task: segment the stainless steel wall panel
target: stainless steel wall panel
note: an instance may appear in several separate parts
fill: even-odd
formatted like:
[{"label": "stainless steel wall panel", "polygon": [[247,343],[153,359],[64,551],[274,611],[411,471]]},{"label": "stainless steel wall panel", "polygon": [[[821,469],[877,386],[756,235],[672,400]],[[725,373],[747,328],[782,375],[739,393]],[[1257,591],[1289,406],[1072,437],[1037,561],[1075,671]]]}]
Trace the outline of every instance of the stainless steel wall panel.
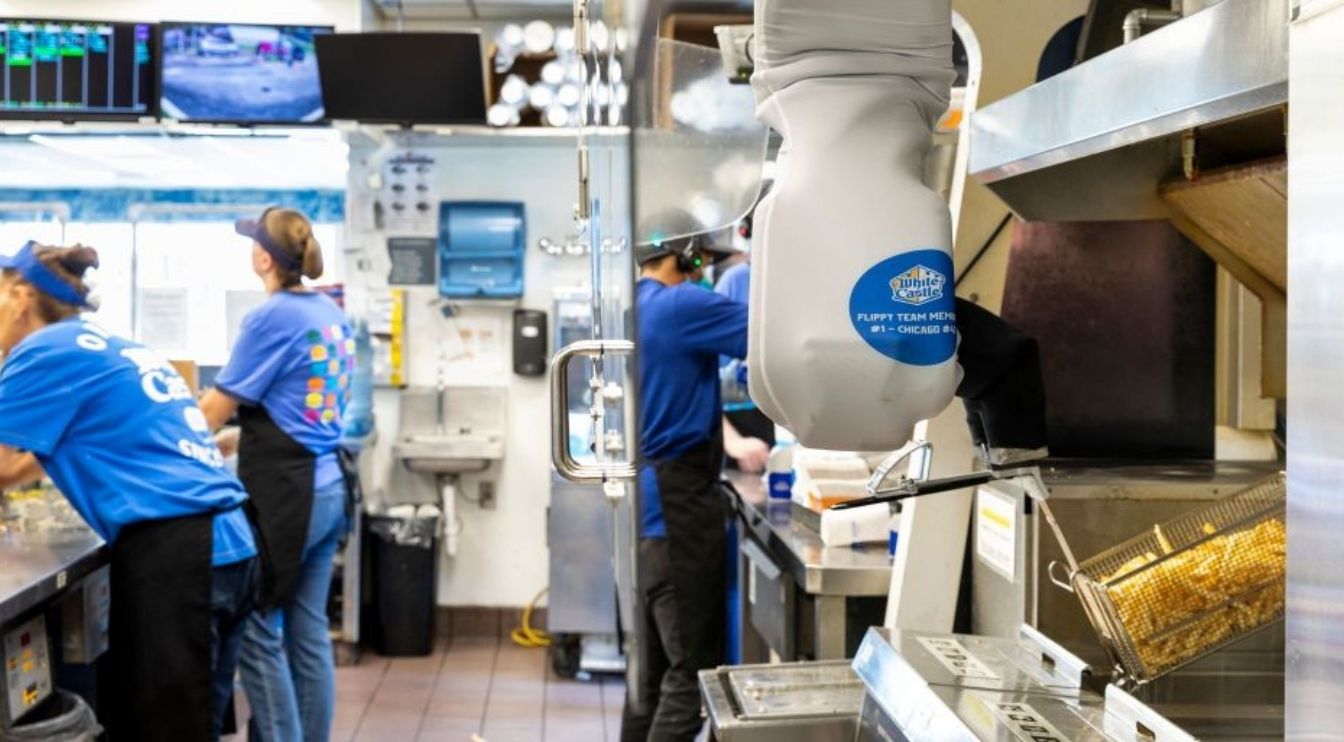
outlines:
[{"label": "stainless steel wall panel", "polygon": [[1344,550],[1344,361],[1344,207],[1344,33],[1344,2],[1302,2],[1302,14],[1292,23],[1290,77],[1292,96],[1289,116],[1288,309],[1288,577],[1286,727],[1287,739],[1337,739],[1344,728]]}]

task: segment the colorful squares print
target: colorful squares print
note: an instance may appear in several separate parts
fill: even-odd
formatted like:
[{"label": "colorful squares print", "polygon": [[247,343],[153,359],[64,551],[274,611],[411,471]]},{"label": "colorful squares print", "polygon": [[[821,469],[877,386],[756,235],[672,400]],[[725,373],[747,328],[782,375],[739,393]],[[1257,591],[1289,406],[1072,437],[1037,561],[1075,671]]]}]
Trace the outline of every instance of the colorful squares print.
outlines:
[{"label": "colorful squares print", "polygon": [[304,417],[310,424],[332,424],[339,421],[348,398],[350,381],[355,365],[356,344],[350,332],[341,324],[333,325],[308,331],[304,336],[307,342],[310,377],[307,382],[305,402]]}]

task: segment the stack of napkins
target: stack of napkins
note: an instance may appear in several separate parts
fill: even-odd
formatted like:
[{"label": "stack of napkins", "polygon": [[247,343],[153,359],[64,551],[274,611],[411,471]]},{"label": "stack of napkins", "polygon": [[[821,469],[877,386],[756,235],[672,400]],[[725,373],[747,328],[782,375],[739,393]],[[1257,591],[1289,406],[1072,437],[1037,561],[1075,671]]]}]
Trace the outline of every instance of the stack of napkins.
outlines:
[{"label": "stack of napkins", "polygon": [[858,543],[887,542],[891,528],[891,507],[884,503],[844,510],[827,510],[822,512],[820,518],[820,535],[826,546],[844,546]]},{"label": "stack of napkins", "polygon": [[829,451],[797,447],[794,454],[794,466],[795,480],[792,495],[793,500],[803,506],[818,512],[824,511],[835,504],[866,496],[865,487],[871,472],[865,460],[856,452]]}]

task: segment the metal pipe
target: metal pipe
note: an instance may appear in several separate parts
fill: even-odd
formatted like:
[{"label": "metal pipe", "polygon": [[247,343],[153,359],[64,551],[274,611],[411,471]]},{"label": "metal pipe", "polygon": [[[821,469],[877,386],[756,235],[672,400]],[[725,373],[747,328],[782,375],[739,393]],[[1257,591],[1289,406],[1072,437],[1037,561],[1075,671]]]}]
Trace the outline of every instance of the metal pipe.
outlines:
[{"label": "metal pipe", "polygon": [[1153,28],[1160,27],[1179,20],[1184,17],[1179,10],[1164,10],[1148,8],[1138,8],[1131,11],[1124,17],[1123,24],[1124,44],[1130,43],[1141,36],[1145,27]]}]

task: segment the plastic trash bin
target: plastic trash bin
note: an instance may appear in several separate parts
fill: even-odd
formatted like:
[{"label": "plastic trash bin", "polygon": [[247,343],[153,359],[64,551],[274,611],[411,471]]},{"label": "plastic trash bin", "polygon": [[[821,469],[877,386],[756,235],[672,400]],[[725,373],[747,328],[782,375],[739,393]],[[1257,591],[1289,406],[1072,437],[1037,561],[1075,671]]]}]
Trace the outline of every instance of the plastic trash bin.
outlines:
[{"label": "plastic trash bin", "polygon": [[385,656],[425,656],[432,653],[434,643],[439,531],[439,517],[399,517],[383,515],[367,515],[365,521],[366,576],[368,580],[365,635],[376,652]]},{"label": "plastic trash bin", "polygon": [[97,721],[93,711],[83,698],[58,688],[49,699],[22,719],[20,723],[8,730],[0,729],[0,742],[95,742],[103,730]]}]

